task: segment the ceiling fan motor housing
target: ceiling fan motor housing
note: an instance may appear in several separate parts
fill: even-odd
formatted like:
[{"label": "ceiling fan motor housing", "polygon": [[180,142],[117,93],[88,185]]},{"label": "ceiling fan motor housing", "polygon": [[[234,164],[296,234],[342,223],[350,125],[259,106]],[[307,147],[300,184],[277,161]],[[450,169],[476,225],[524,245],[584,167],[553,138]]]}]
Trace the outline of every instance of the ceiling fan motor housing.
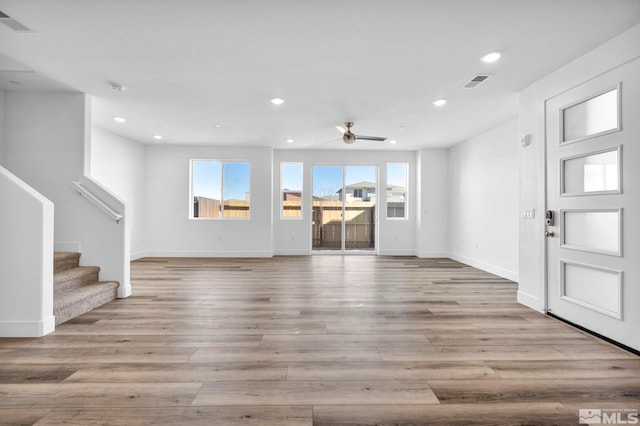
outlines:
[{"label": "ceiling fan motor housing", "polygon": [[350,144],[355,142],[356,140],[356,135],[348,131],[349,132],[345,132],[343,136],[343,142],[347,144]]}]

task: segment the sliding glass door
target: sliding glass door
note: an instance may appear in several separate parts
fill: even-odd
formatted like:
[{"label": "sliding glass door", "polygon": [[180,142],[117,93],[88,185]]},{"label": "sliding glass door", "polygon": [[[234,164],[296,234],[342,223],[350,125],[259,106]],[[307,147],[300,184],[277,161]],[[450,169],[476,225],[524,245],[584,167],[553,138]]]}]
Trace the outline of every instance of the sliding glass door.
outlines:
[{"label": "sliding glass door", "polygon": [[369,165],[363,166],[349,165],[345,166],[321,165],[313,166],[313,188],[312,249],[316,251],[353,252],[375,252],[377,183],[377,167]]}]

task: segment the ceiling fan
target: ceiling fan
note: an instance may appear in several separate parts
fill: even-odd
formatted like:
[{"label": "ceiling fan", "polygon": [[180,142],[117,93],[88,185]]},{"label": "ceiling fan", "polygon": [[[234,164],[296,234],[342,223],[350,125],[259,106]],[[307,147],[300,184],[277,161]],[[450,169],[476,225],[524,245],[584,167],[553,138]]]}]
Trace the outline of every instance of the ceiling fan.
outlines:
[{"label": "ceiling fan", "polygon": [[342,138],[343,142],[347,144],[351,144],[358,140],[384,141],[387,139],[386,137],[357,135],[352,132],[351,127],[355,124],[352,122],[344,122],[345,127],[339,126],[335,127],[343,134]]}]

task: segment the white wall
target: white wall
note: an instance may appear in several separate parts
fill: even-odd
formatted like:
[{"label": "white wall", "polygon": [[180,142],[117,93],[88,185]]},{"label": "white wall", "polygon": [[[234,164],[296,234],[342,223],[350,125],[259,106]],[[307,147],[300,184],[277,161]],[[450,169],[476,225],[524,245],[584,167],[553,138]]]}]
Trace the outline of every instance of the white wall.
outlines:
[{"label": "white wall", "polygon": [[[125,297],[130,293],[128,240],[126,233],[126,208],[115,196],[85,175],[85,145],[89,136],[90,116],[88,98],[83,94],[67,92],[6,92],[5,96],[4,151],[6,168],[53,202],[55,206],[55,250],[79,250],[82,254],[81,263],[85,265],[96,265],[101,267],[100,279],[120,282],[119,297]],[[75,180],[80,180],[125,217],[119,224],[112,220],[72,189],[71,184]]]},{"label": "white wall", "polygon": [[[259,147],[208,147],[148,146],[146,150],[144,210],[145,244],[144,255],[149,256],[269,256],[281,254],[309,254],[311,250],[311,169],[313,164],[368,164],[379,165],[379,181],[386,179],[386,163],[408,163],[410,172],[409,181],[409,220],[388,220],[380,218],[378,235],[381,254],[411,255],[415,253],[416,241],[415,212],[416,189],[414,184],[416,175],[415,152],[409,151],[380,152],[374,151],[347,151],[275,150]],[[251,162],[251,220],[192,220],[188,218],[191,205],[189,194],[189,159],[247,160]],[[300,220],[281,220],[279,210],[280,162],[304,162],[304,192],[303,205],[304,217]],[[385,202],[386,192],[382,191],[377,197],[381,206]]]},{"label": "white wall", "polygon": [[127,225],[131,228],[131,258],[136,259],[142,256],[145,250],[144,230],[145,214],[144,204],[145,192],[145,166],[146,156],[145,145],[93,126],[91,134],[91,146],[89,174],[91,176],[123,200],[127,207],[128,217]]},{"label": "white wall", "polygon": [[518,281],[518,152],[519,144],[517,120],[513,120],[451,148],[450,148],[448,165],[449,199],[449,221],[448,225],[451,253],[452,258],[512,280]]},{"label": "white wall", "polygon": [[[520,94],[519,117],[519,136],[529,134],[531,139],[530,146],[520,149],[520,193],[519,202],[521,211],[525,209],[536,209],[536,220],[521,218],[519,226],[520,241],[519,252],[519,263],[520,267],[518,301],[534,309],[542,311],[546,309],[545,276],[545,243],[543,235],[544,231],[545,189],[545,149],[544,128],[545,101],[583,82],[601,74],[640,55],[640,24],[625,32],[525,89]],[[630,116],[640,116],[640,111],[628,113]]]},{"label": "white wall", "polygon": [[0,288],[2,292],[0,299],[0,337],[40,337],[53,331],[55,327],[55,319],[53,315],[53,254],[54,208],[51,202],[2,167],[0,167]]},{"label": "white wall", "polygon": [[[274,187],[273,207],[274,229],[274,254],[311,254],[311,226],[312,168],[314,164],[331,165],[378,165],[378,184],[380,189],[377,196],[379,222],[378,233],[379,255],[415,255],[416,236],[416,217],[415,213],[416,193],[416,153],[412,151],[370,151],[336,150],[302,150],[289,149],[274,151]],[[280,219],[280,162],[304,162],[303,216],[302,220]],[[382,190],[386,181],[386,163],[409,163],[408,220],[386,220],[386,191]]]},{"label": "white wall", "polygon": [[420,257],[429,258],[449,257],[449,240],[448,229],[449,213],[448,209],[449,189],[449,184],[447,180],[448,160],[448,149],[420,149],[417,154],[417,167],[416,190],[418,195],[415,206],[416,226],[416,243],[415,254]]},{"label": "white wall", "polygon": [[[273,152],[271,148],[257,147],[210,147],[180,146],[148,146],[146,150],[145,181],[145,214],[146,256],[225,256],[258,257],[272,256],[273,249],[272,238],[272,176]],[[191,159],[244,160],[251,162],[251,218],[247,220],[240,219],[208,220],[204,219],[190,220],[189,213],[192,203],[189,192]]]},{"label": "white wall", "polygon": [[4,165],[4,130],[3,132],[4,126],[4,92],[0,90],[0,165]]}]

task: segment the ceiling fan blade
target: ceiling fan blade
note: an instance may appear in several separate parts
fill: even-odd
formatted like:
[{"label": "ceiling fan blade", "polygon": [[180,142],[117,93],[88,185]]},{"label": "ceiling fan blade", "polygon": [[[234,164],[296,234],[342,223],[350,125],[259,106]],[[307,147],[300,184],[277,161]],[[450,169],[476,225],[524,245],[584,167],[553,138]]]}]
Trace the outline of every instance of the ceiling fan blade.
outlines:
[{"label": "ceiling fan blade", "polygon": [[340,126],[337,126],[336,124],[335,128],[343,134],[347,132],[347,131],[344,127]]},{"label": "ceiling fan blade", "polygon": [[384,141],[388,139],[386,137],[368,136],[356,135],[355,138],[359,140],[365,140],[380,141]]},{"label": "ceiling fan blade", "polygon": [[341,137],[339,138],[337,138],[332,140],[326,141],[322,143],[323,145],[326,144],[334,143],[338,141],[342,141],[344,139]]}]

